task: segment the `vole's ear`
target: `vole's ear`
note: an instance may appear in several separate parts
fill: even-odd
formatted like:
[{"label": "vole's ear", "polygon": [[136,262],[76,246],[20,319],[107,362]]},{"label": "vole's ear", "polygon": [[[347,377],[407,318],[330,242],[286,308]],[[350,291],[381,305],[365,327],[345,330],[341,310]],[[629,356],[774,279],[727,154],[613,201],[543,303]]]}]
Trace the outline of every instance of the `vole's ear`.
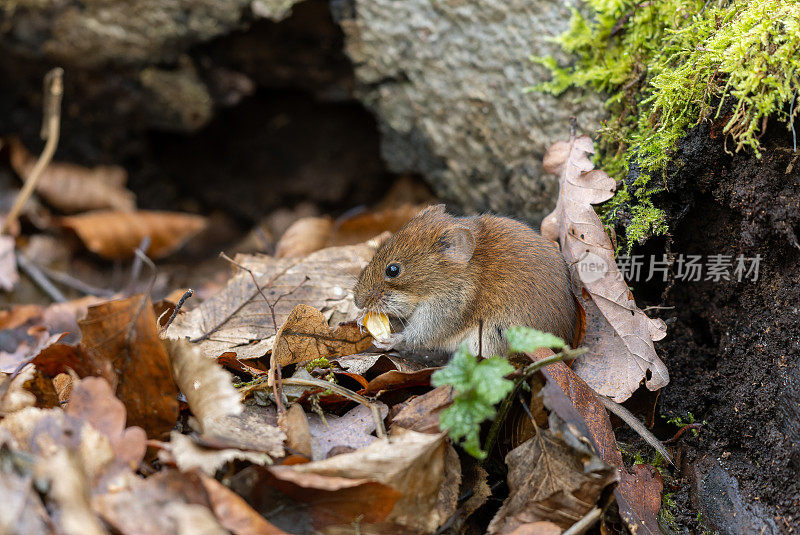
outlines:
[{"label": "vole's ear", "polygon": [[465,225],[458,224],[452,226],[445,231],[440,240],[441,249],[444,255],[457,262],[462,263],[466,263],[472,258],[476,244],[475,237],[471,229]]},{"label": "vole's ear", "polygon": [[418,215],[419,216],[423,215],[427,213],[437,213],[444,214],[446,208],[445,204],[438,204],[436,205],[431,205],[423,209]]}]

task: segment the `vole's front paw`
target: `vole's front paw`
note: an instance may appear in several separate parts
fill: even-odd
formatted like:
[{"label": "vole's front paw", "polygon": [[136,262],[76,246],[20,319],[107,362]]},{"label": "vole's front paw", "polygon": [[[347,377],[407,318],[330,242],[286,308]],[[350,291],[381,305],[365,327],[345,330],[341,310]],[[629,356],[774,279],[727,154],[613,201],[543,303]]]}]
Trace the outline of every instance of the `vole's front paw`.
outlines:
[{"label": "vole's front paw", "polygon": [[402,333],[393,333],[379,340],[375,339],[372,344],[377,348],[383,350],[389,350],[398,347],[404,341],[404,337]]}]

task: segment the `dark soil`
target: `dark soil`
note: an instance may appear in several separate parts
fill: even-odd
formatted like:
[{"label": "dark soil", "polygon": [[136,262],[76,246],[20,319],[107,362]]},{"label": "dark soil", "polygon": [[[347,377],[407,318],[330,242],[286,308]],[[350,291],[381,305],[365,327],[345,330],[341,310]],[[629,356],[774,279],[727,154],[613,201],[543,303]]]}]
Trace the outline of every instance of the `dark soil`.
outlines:
[{"label": "dark soil", "polygon": [[[757,281],[675,281],[666,293],[665,303],[676,308],[662,315],[672,321],[668,339],[657,345],[670,371],[671,381],[660,397],[663,418],[680,417],[687,422],[689,413],[704,424],[697,437],[684,433],[679,446],[680,474],[676,495],[676,517],[682,531],[733,533],[791,533],[800,528],[800,280],[800,157],[792,151],[792,134],[782,125],[775,125],[762,139],[765,148],[761,159],[745,153],[726,155],[721,137],[712,138],[707,127],[698,127],[684,142],[676,159],[684,165],[670,176],[663,204],[671,207],[671,235],[666,244],[674,255],[701,254],[706,265],[709,254],[751,257],[761,256]],[[636,253],[661,255],[664,243],[655,243]]]}]

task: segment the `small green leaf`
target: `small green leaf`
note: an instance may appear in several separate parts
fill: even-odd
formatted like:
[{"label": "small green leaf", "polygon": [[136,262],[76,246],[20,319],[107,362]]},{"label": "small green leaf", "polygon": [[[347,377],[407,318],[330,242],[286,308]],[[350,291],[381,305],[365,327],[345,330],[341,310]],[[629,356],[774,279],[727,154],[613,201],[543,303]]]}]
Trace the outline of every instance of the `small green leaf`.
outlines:
[{"label": "small green leaf", "polygon": [[514,371],[514,367],[507,361],[500,357],[493,357],[482,361],[477,366],[473,374],[476,391],[479,397],[493,405],[501,401],[513,388],[514,382],[504,378],[504,376]]},{"label": "small green leaf", "polygon": [[440,425],[443,430],[447,430],[451,438],[455,441],[463,441],[463,446],[465,450],[476,458],[483,459],[487,454],[480,449],[479,431],[481,423],[485,420],[494,417],[496,412],[493,406],[484,402],[477,394],[473,394],[455,398],[453,404],[442,412],[440,416]]},{"label": "small green leaf", "polygon": [[477,365],[477,358],[469,352],[467,344],[465,343],[460,346],[447,366],[442,369],[435,372],[431,378],[431,383],[435,386],[449,385],[454,387],[457,392],[465,392],[469,390],[473,387],[472,381],[473,373]]},{"label": "small green leaf", "polygon": [[550,333],[547,333],[527,327],[517,327],[508,328],[505,332],[506,339],[508,340],[511,352],[526,352],[530,353],[539,348],[546,347],[544,348],[563,349],[568,345],[562,339]]}]

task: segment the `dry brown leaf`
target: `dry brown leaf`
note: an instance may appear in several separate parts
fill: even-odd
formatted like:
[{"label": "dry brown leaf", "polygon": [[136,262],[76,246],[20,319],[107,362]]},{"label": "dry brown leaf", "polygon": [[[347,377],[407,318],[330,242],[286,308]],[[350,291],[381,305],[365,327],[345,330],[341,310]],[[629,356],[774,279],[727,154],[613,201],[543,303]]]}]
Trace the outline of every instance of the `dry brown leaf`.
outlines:
[{"label": "dry brown leaf", "polygon": [[[658,513],[661,503],[661,493],[663,486],[659,478],[655,480],[645,465],[636,465],[632,473],[625,468],[608,415],[594,391],[563,363],[559,362],[543,369],[542,373],[547,380],[542,392],[545,404],[561,418],[586,436],[605,462],[617,468],[620,481],[614,492],[619,508],[620,514],[632,532],[658,534]],[[535,357],[542,358],[553,355],[549,348],[536,351]]]},{"label": "dry brown leaf", "polygon": [[308,459],[311,459],[313,455],[312,444],[312,439],[307,416],[299,403],[294,403],[279,421],[280,426],[287,436],[286,444],[288,450],[304,456]]},{"label": "dry brown leaf", "polygon": [[223,527],[229,530],[235,535],[287,535],[284,531],[279,529],[270,523],[254,510],[245,500],[213,478],[202,473],[198,474],[209,499],[212,510]]},{"label": "dry brown leaf", "polygon": [[383,522],[391,512],[401,495],[388,485],[366,479],[357,479],[296,472],[289,466],[270,468],[268,472],[254,473],[255,466],[242,472],[246,477],[247,488],[237,489],[237,493],[246,497],[250,503],[258,503],[260,512],[275,524],[288,526],[306,526],[319,530],[337,525],[343,525],[352,528],[353,520],[360,519],[359,526]]},{"label": "dry brown leaf", "polygon": [[355,354],[365,350],[372,345],[372,337],[353,323],[339,325],[334,331],[330,328],[323,314],[313,307],[303,304],[298,304],[289,315],[281,327],[275,339],[273,350],[273,357],[280,366],[299,363],[321,358],[331,358]]},{"label": "dry brown leaf", "polygon": [[648,465],[642,464],[633,465],[632,470],[620,469],[620,482],[614,493],[619,507],[620,515],[632,533],[641,534],[658,535],[662,534],[658,521],[658,516],[662,503],[663,480],[657,470]]},{"label": "dry brown leaf", "polygon": [[451,386],[441,386],[425,394],[414,398],[407,402],[399,412],[392,418],[391,425],[423,433],[437,433],[441,432],[439,425],[440,412],[452,404],[452,394],[453,390]]},{"label": "dry brown leaf", "polygon": [[138,295],[125,299],[110,301],[89,308],[86,318],[79,322],[82,334],[81,345],[94,361],[105,361],[112,364],[119,381],[111,386],[125,405],[129,424],[142,427],[151,438],[163,438],[173,427],[178,415],[177,389],[173,381],[168,357],[157,332],[156,319],[149,299]]},{"label": "dry brown leaf", "polygon": [[560,535],[563,530],[557,525],[548,521],[539,521],[531,523],[523,524],[512,531],[510,535]]},{"label": "dry brown leaf", "polygon": [[617,480],[616,470],[601,460],[572,430],[574,426],[565,423],[554,413],[550,414],[550,429],[538,428],[535,436],[513,450],[507,455],[509,495],[489,525],[487,532],[491,534],[509,534],[522,525],[540,521],[550,521],[563,528],[568,528],[595,506],[605,488]]},{"label": "dry brown leaf", "polygon": [[0,289],[7,291],[11,291],[19,280],[19,275],[17,269],[15,251],[15,241],[13,237],[7,236],[0,236]]},{"label": "dry brown leaf", "polygon": [[160,258],[177,250],[187,241],[206,227],[208,219],[196,215],[172,212],[138,211],[132,212],[110,211],[97,211],[61,218],[61,225],[74,231],[89,250],[107,259],[129,259],[145,237],[150,237],[150,245],[146,252],[151,258]]},{"label": "dry brown leaf", "polygon": [[[541,229],[544,237],[561,242],[562,253],[571,267],[573,282],[580,281],[587,292],[580,301],[585,308],[588,320],[586,343],[590,349],[588,354],[576,361],[575,370],[594,390],[619,402],[625,401],[639,386],[643,379],[650,390],[656,390],[666,385],[669,379],[666,367],[656,354],[653,342],[666,336],[666,326],[662,320],[649,318],[637,306],[614,261],[614,248],[591,204],[606,201],[614,194],[615,182],[605,172],[595,169],[588,156],[594,152],[593,144],[589,136],[581,136],[566,142],[558,142],[549,148],[544,158],[544,166],[547,171],[559,174],[560,191],[556,209],[543,220]],[[602,265],[604,270],[588,269]],[[579,299],[583,292],[576,288]]]},{"label": "dry brown leaf", "polygon": [[175,340],[167,339],[162,341],[168,352],[175,382],[186,398],[189,407],[204,433],[212,431],[215,420],[231,415],[240,415],[243,409],[238,391],[233,387],[233,377],[212,359],[202,355],[199,348],[186,340]]},{"label": "dry brown leaf", "polygon": [[387,439],[381,439],[355,452],[342,454],[320,461],[286,467],[276,467],[269,469],[277,478],[286,479],[290,473],[299,478],[306,476],[322,476],[326,478],[344,478],[357,481],[364,480],[377,481],[394,489],[402,495],[385,521],[411,531],[429,533],[434,531],[449,518],[455,509],[455,500],[440,498],[440,494],[450,495],[451,489],[442,489],[443,485],[459,487],[455,477],[448,477],[449,445],[442,435],[423,434],[399,429]]},{"label": "dry brown leaf", "polygon": [[283,234],[277,244],[275,256],[279,258],[303,257],[326,247],[358,244],[376,237],[386,232],[394,233],[419,212],[425,205],[407,205],[358,214],[341,221],[334,221],[329,217],[304,217],[294,222]]},{"label": "dry brown leaf", "polygon": [[[368,243],[354,246],[323,249],[301,260],[281,259],[258,255],[238,255],[235,260],[252,271],[267,298],[274,304],[277,329],[281,326],[296,305],[302,303],[320,310],[329,322],[336,323],[354,318],[358,310],[353,303],[351,288],[354,280],[374,253],[377,243]],[[271,351],[276,331],[269,308],[257,290],[249,273],[241,270],[228,281],[223,290],[190,312],[178,316],[167,331],[167,337],[197,339],[205,356],[217,357],[226,352],[235,352],[240,359],[260,357]]]},{"label": "dry brown leaf", "polygon": [[52,335],[43,328],[38,326],[27,328],[27,325],[23,325],[10,332],[6,331],[7,336],[0,343],[0,371],[7,373],[12,373],[22,364],[30,361],[43,350],[59,341],[63,337],[64,333]]},{"label": "dry brown leaf", "polygon": [[275,248],[275,258],[299,258],[304,257],[311,253],[324,248],[330,239],[334,223],[330,217],[325,216],[321,217],[306,217],[296,220],[282,235]]},{"label": "dry brown leaf", "polygon": [[[370,408],[363,405],[358,405],[340,417],[328,413],[324,420],[317,414],[308,414],[308,425],[311,436],[312,456],[313,461],[325,459],[333,448],[343,447],[352,450],[357,450],[372,444],[377,438],[371,434],[375,429],[375,419]],[[383,419],[388,413],[388,408],[384,403],[375,402]]]},{"label": "dry brown leaf", "polygon": [[41,316],[43,310],[41,306],[35,305],[29,305],[17,305],[7,310],[0,311],[0,329],[5,330],[17,328]]},{"label": "dry brown leaf", "polygon": [[[135,209],[135,195],[124,187],[127,180],[127,173],[124,168],[117,166],[97,166],[91,169],[71,163],[61,162],[52,162],[43,171],[36,185],[36,192],[52,206],[66,212],[77,212],[89,210],[109,208],[124,211],[131,211]],[[25,179],[29,176],[37,160],[18,139],[11,137],[8,141],[11,165],[17,174]]]}]

